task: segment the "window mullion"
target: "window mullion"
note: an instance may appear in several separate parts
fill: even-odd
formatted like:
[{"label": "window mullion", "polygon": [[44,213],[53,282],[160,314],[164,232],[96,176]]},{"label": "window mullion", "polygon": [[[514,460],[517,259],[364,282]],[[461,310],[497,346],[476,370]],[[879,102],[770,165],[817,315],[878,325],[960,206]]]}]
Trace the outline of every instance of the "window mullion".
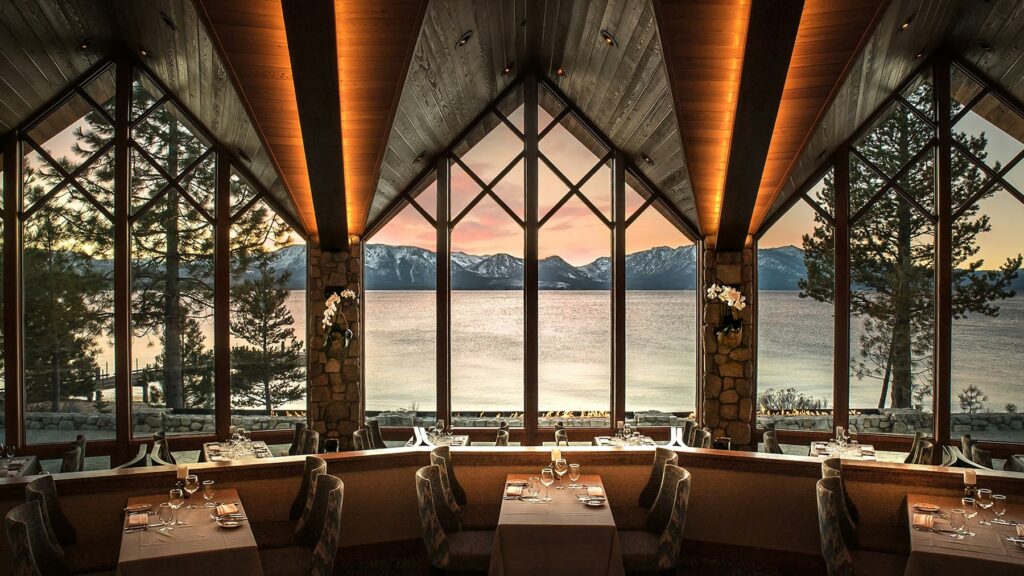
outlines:
[{"label": "window mullion", "polygon": [[539,269],[538,261],[539,201],[539,155],[538,102],[538,80],[535,74],[530,73],[524,80],[525,181],[524,186],[526,193],[525,204],[524,277],[525,321],[524,411],[525,445],[534,445],[538,443],[538,411],[539,407],[538,390],[538,365],[539,351],[538,310],[539,296],[538,291]]}]

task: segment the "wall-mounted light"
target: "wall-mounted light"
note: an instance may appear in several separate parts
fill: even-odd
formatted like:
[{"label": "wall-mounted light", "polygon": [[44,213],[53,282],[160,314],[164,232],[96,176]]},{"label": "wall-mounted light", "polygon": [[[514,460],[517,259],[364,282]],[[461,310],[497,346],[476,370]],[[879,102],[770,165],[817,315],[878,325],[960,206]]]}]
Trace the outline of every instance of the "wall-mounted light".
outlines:
[{"label": "wall-mounted light", "polygon": [[619,46],[618,45],[617,41],[612,33],[605,29],[600,30],[600,35],[604,43],[609,46],[615,47]]},{"label": "wall-mounted light", "polygon": [[646,153],[642,153],[641,155],[641,159],[647,164],[653,166],[654,162],[652,158],[648,155]]},{"label": "wall-mounted light", "polygon": [[457,48],[461,47],[467,44],[473,35],[473,30],[471,29],[463,33],[461,37],[457,40],[456,47]]},{"label": "wall-mounted light", "polygon": [[507,63],[504,67],[502,71],[502,75],[504,76],[508,76],[512,71],[514,67],[514,63]]},{"label": "wall-mounted light", "polygon": [[350,246],[355,246],[359,244],[360,242],[360,238],[358,235],[350,234],[348,237],[348,241]]},{"label": "wall-mounted light", "polygon": [[901,23],[897,31],[900,32],[904,31],[910,28],[910,27],[915,15],[913,14]]}]

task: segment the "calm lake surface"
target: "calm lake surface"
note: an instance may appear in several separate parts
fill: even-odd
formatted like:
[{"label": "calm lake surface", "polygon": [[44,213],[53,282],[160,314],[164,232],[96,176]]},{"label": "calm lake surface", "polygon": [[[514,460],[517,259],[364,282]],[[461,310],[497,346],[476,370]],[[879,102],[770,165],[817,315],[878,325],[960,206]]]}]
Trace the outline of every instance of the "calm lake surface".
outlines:
[{"label": "calm lake surface", "polygon": [[[452,297],[452,411],[523,411],[523,305],[520,291],[454,291]],[[593,291],[541,291],[540,296],[540,410],[608,410],[611,356],[610,293]],[[432,409],[435,401],[435,293],[426,291],[367,291],[365,296],[367,406],[368,410]],[[627,405],[629,410],[689,411],[694,408],[695,353],[695,293],[691,291],[632,291],[627,293]],[[796,291],[761,291],[759,314],[759,389],[795,387],[805,394],[832,399],[832,305],[799,298]],[[1024,407],[1024,296],[1001,302],[1001,314],[995,318],[972,317],[954,322],[953,384],[955,393],[973,382],[989,397],[988,408],[1001,412],[1007,402]],[[851,406],[876,408],[880,391],[879,381],[852,379]],[[854,320],[853,354],[857,354],[860,323]]]}]

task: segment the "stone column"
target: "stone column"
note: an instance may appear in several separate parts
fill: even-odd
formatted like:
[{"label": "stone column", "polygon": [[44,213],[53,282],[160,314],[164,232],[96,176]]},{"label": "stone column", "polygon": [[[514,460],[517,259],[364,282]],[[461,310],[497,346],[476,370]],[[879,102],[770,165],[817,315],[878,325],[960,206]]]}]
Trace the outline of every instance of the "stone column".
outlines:
[{"label": "stone column", "polygon": [[[718,252],[710,242],[706,242],[704,256],[704,286],[699,296],[705,299],[702,332],[704,357],[703,362],[703,424],[711,430],[713,439],[724,436],[731,438],[733,449],[756,450],[756,445],[752,445],[753,429],[755,421],[755,407],[753,395],[753,372],[754,338],[752,321],[756,301],[753,283],[753,243],[749,240],[741,252]],[[739,313],[742,323],[742,332],[740,336],[721,337],[715,333],[721,326],[723,312],[729,313],[725,303],[707,300],[707,289],[714,283],[738,288],[747,299],[748,306]]]},{"label": "stone column", "polygon": [[310,245],[308,252],[307,303],[308,363],[307,420],[310,427],[321,434],[321,444],[328,438],[338,438],[343,449],[352,447],[352,434],[362,422],[361,358],[361,308],[358,303],[347,302],[341,307],[355,336],[348,347],[336,341],[327,349],[323,349],[324,335],[322,321],[325,308],[325,293],[328,288],[351,289],[361,296],[362,265],[360,243],[354,240],[347,251],[333,252],[321,250],[317,245]]}]

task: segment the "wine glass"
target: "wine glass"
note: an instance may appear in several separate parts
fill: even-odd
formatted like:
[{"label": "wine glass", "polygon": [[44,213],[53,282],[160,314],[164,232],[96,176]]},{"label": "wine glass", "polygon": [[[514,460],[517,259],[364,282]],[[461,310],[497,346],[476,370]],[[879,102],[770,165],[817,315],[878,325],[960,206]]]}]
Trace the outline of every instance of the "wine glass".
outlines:
[{"label": "wine glass", "polygon": [[530,495],[529,502],[535,503],[539,502],[538,496],[540,492],[541,482],[540,477],[530,477],[527,482],[527,491]]},{"label": "wine glass", "polygon": [[996,518],[1001,519],[1006,513],[1006,495],[994,494],[992,497],[992,511]]},{"label": "wine glass", "polygon": [[970,533],[966,531],[966,521],[967,517],[964,509],[951,509],[949,516],[949,522],[955,533],[951,535],[952,538],[960,540],[964,539],[965,535]]},{"label": "wine glass", "polygon": [[231,434],[230,443],[233,445],[240,441],[239,427],[235,426],[230,426],[230,436]]},{"label": "wine glass", "polygon": [[18,447],[15,443],[7,443],[4,455],[9,459],[13,459],[16,455]]},{"label": "wine glass", "polygon": [[[978,512],[975,499],[971,497],[962,497],[961,502],[963,507],[962,511],[965,518],[965,522],[976,516]],[[965,534],[969,536],[975,536],[975,534],[967,528]]]},{"label": "wine glass", "polygon": [[158,510],[158,517],[162,525],[162,527],[158,530],[160,533],[167,534],[173,530],[175,515],[175,510],[170,503],[161,503]]},{"label": "wine glass", "polygon": [[175,525],[184,525],[184,522],[178,516],[178,511],[184,502],[184,492],[180,489],[173,489],[169,491],[169,503],[175,513]]},{"label": "wine glass", "polygon": [[558,486],[555,488],[559,490],[563,489],[561,482],[562,477],[569,471],[569,467],[566,460],[561,458],[556,461],[554,467],[554,471],[557,476],[558,480]]},{"label": "wine glass", "polygon": [[542,470],[541,477],[541,482],[545,487],[545,495],[542,501],[548,502],[552,501],[549,495],[548,489],[555,481],[554,472],[551,467],[547,467]]},{"label": "wine glass", "polygon": [[205,502],[205,507],[213,507],[216,505],[212,503],[212,501],[215,495],[215,484],[213,480],[207,480],[202,482],[202,495]]},{"label": "wine glass", "polygon": [[[986,511],[993,506],[992,495],[992,491],[989,489],[979,489],[977,497],[976,506]],[[984,519],[984,515],[982,515],[982,519],[979,521],[979,525],[991,525],[991,522]]]},{"label": "wine glass", "polygon": [[582,486],[578,484],[578,482],[581,476],[580,468],[579,464],[574,463],[569,465],[569,477],[572,483],[569,486],[569,488],[574,489],[582,488]]},{"label": "wine glass", "polygon": [[[198,491],[200,487],[198,476],[194,474],[190,474],[186,476],[184,484],[184,490],[190,497]],[[187,506],[188,509],[197,508],[198,506],[191,504]]]}]

